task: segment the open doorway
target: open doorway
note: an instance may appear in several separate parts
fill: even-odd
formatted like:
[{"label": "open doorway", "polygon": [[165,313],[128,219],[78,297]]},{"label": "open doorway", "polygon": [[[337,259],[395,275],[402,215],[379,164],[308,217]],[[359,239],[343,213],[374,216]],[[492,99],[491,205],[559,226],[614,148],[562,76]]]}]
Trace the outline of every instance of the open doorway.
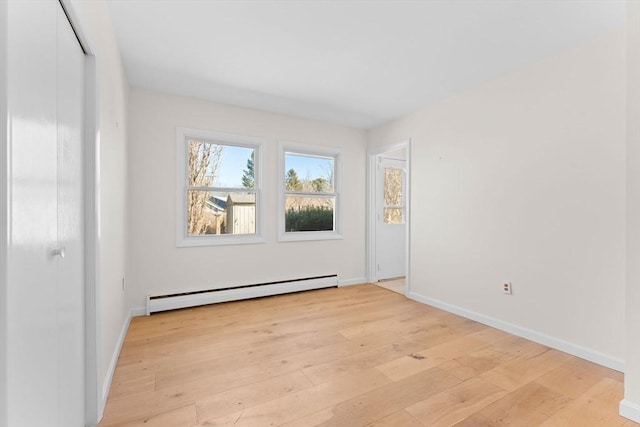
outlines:
[{"label": "open doorway", "polygon": [[369,281],[393,291],[406,295],[409,290],[408,270],[409,246],[409,140],[399,144],[380,148],[369,152],[369,165],[368,183],[369,193],[368,216],[368,269]]}]

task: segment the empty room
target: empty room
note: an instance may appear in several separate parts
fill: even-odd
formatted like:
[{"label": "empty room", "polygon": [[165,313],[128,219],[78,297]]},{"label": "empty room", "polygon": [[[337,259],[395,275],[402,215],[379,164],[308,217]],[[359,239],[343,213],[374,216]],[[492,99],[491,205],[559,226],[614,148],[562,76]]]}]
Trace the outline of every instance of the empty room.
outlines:
[{"label": "empty room", "polygon": [[181,427],[228,426],[605,426],[640,426],[640,4],[637,0],[0,0],[0,427],[150,426]]}]

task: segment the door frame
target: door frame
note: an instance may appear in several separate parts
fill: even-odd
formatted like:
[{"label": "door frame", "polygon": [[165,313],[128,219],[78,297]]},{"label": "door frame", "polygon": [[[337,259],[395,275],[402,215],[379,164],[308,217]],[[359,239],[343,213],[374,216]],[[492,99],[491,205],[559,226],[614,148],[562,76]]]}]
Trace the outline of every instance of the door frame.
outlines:
[{"label": "door frame", "polygon": [[9,240],[8,225],[9,206],[8,199],[8,130],[7,123],[8,119],[7,86],[7,46],[8,24],[7,14],[8,10],[8,2],[0,1],[0,167],[0,194],[0,427],[6,427],[8,422],[7,405],[7,354],[6,350],[7,328],[7,286],[8,244]]},{"label": "door frame", "polygon": [[86,425],[97,425],[102,417],[104,406],[102,400],[102,389],[99,378],[100,357],[99,346],[101,334],[99,279],[99,255],[100,251],[99,228],[99,181],[100,140],[99,123],[99,92],[95,50],[71,0],[58,0],[66,15],[85,55],[84,66],[84,151],[83,155],[85,256],[84,264],[85,270],[85,326],[85,350],[84,359],[85,397],[84,408]]},{"label": "door frame", "polygon": [[376,248],[376,193],[378,189],[377,178],[377,161],[379,157],[385,153],[404,149],[406,157],[406,187],[405,191],[406,195],[405,218],[406,222],[405,251],[405,295],[409,295],[411,289],[410,274],[410,254],[411,194],[411,140],[407,139],[395,144],[387,145],[370,149],[367,153],[367,211],[366,216],[367,228],[366,251],[367,267],[366,269],[368,282],[373,283],[377,282],[377,271],[376,267],[377,263]]}]

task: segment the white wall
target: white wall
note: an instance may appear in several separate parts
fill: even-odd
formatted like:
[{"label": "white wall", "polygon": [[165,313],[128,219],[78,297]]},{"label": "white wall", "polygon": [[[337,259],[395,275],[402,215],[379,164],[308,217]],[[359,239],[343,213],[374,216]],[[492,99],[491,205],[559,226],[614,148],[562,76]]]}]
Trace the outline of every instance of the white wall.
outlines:
[{"label": "white wall", "polygon": [[[370,131],[369,146],[374,147],[411,138],[411,290],[416,298],[449,306],[539,338],[547,338],[563,348],[622,369],[625,336],[625,38],[623,30],[607,34],[577,48],[550,57]],[[513,296],[502,295],[501,282],[512,281]]]},{"label": "white wall", "polygon": [[7,46],[8,24],[7,17],[8,11],[7,2],[0,1],[0,133],[0,244],[0,397],[0,427],[6,427],[8,422],[7,407],[7,350],[6,346],[8,330],[7,288],[8,284],[7,270],[8,262],[7,246],[9,230],[7,226],[8,222],[8,162],[7,95]]},{"label": "white wall", "polygon": [[[146,294],[160,294],[267,282],[336,273],[341,281],[363,281],[365,274],[365,133],[361,131],[325,123],[208,102],[134,88],[131,92],[129,107],[129,260],[127,279],[127,300],[131,307],[144,307]],[[176,127],[188,127],[266,139],[265,150],[263,199],[265,203],[267,243],[243,245],[176,248]],[[277,243],[276,216],[277,183],[276,176],[278,144],[280,140],[342,148],[344,177],[341,196],[343,212],[342,240]]]},{"label": "white wall", "polygon": [[621,413],[640,423],[640,338],[640,280],[640,97],[640,2],[634,1],[627,1],[627,165],[627,247],[626,318],[626,339],[625,398],[621,406]]},{"label": "white wall", "polygon": [[120,335],[127,320],[129,311],[125,303],[121,278],[125,277],[126,243],[126,197],[127,193],[126,144],[126,109],[129,90],[113,28],[109,10],[105,1],[89,1],[72,0],[74,10],[95,54],[98,84],[99,169],[98,174],[99,200],[98,285],[98,384],[102,391],[102,404],[106,399],[114,362],[114,355],[117,356]]}]

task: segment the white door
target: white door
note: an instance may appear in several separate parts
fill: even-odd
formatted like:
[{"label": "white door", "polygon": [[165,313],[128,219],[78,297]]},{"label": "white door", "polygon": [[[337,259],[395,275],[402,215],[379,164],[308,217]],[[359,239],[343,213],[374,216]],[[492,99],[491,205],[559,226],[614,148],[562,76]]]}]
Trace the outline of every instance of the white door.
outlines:
[{"label": "white door", "polygon": [[376,189],[376,249],[377,279],[382,280],[406,276],[406,189],[406,164],[404,160],[387,159],[382,157],[378,159]]},{"label": "white door", "polygon": [[84,426],[84,337],[83,282],[84,266],[82,196],[82,159],[81,136],[83,117],[83,54],[59,3],[54,0],[8,1],[8,30],[7,93],[9,136],[9,219],[7,309],[7,417],[9,426]]},{"label": "white door", "polygon": [[84,262],[83,177],[82,160],[83,156],[82,137],[83,133],[84,65],[84,54],[63,11],[58,6],[57,43],[57,184],[57,246],[65,250],[65,258],[57,258],[58,266],[58,389],[59,426],[84,426]]}]

